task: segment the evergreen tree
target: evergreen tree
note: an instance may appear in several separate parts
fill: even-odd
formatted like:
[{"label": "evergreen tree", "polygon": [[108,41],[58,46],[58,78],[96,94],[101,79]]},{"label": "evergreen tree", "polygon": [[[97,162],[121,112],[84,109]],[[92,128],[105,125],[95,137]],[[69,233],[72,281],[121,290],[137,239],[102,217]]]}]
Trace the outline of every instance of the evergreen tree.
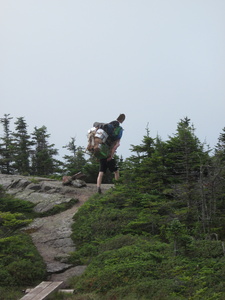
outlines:
[{"label": "evergreen tree", "polygon": [[[99,163],[97,159],[93,156],[90,156],[87,160],[83,170],[85,175],[86,175],[85,181],[89,183],[96,183],[99,170]],[[103,177],[103,182],[105,182],[106,176]]]},{"label": "evergreen tree", "polygon": [[213,159],[214,165],[214,178],[220,181],[223,187],[224,186],[223,182],[225,182],[225,128],[223,128],[223,131],[220,135],[218,139],[218,142],[215,149],[215,154]]},{"label": "evergreen tree", "polygon": [[13,174],[14,172],[12,165],[13,159],[13,146],[11,133],[10,128],[10,122],[12,118],[11,116],[10,118],[10,114],[4,114],[4,118],[1,118],[0,121],[3,125],[3,130],[4,134],[3,137],[0,138],[2,141],[2,143],[0,145],[0,171],[3,173],[9,174]]},{"label": "evergreen tree", "polygon": [[167,141],[167,150],[168,154],[167,163],[169,169],[171,173],[174,177],[176,182],[185,180],[187,184],[195,178],[198,178],[199,172],[200,160],[203,155],[203,146],[195,135],[194,130],[195,132],[194,126],[190,124],[190,120],[186,117],[184,120],[180,120],[177,127],[177,133]]},{"label": "evergreen tree", "polygon": [[66,162],[65,161],[64,166],[66,169],[67,174],[71,176],[77,173],[78,172],[82,171],[84,166],[86,162],[84,149],[83,148],[79,146],[77,147],[75,143],[75,138],[73,137],[69,143],[65,146],[63,147],[65,148],[72,153],[70,154],[72,155],[65,155],[64,158]]},{"label": "evergreen tree", "polygon": [[58,161],[53,157],[58,154],[58,150],[54,148],[55,144],[49,144],[48,140],[50,136],[51,135],[47,133],[47,127],[43,126],[39,128],[35,127],[33,134],[32,132],[34,144],[35,149],[33,154],[32,157],[32,174],[35,175],[49,175],[53,174],[56,170],[58,166]]},{"label": "evergreen tree", "polygon": [[128,181],[134,188],[134,182],[137,189],[143,192],[149,192],[151,191],[160,192],[165,189],[165,185],[168,181],[167,174],[165,167],[165,144],[158,135],[156,138],[151,138],[149,128],[146,129],[146,134],[143,138],[141,145],[137,146],[132,145],[131,152],[136,152],[136,156],[132,155],[124,164],[123,178],[128,185]]},{"label": "evergreen tree", "polygon": [[[204,195],[208,200],[207,204],[208,213],[209,217],[208,218],[211,222],[211,227],[214,227],[214,231],[218,232],[220,239],[225,237],[224,231],[225,225],[225,219],[224,214],[225,204],[224,206],[225,196],[224,192],[225,188],[225,128],[223,128],[219,136],[217,144],[215,148],[215,155],[211,158],[211,162],[208,167],[208,171],[207,178],[203,183],[203,191]],[[218,220],[220,220],[220,226],[218,226]]]},{"label": "evergreen tree", "polygon": [[23,117],[19,117],[21,118],[17,118],[17,120],[15,123],[16,127],[15,128],[15,133],[12,134],[14,138],[14,167],[19,174],[29,174],[30,172],[30,162],[29,162],[31,147],[33,143],[31,142],[30,137],[27,132],[27,125]]},{"label": "evergreen tree", "polygon": [[154,140],[151,136],[150,138],[150,131],[147,125],[146,131],[146,135],[144,135],[141,145],[135,145],[137,146],[131,145],[132,147],[131,151],[134,152],[136,152],[137,159],[134,157],[131,158],[135,161],[138,161],[139,164],[141,160],[147,157],[151,157],[155,150],[154,143],[155,138]]},{"label": "evergreen tree", "polygon": [[190,120],[186,117],[178,123],[177,129],[177,133],[167,141],[167,152],[166,165],[168,172],[168,176],[172,179],[171,192],[175,200],[183,206],[186,211],[183,217],[187,220],[185,221],[190,223],[190,219],[198,221],[201,225],[200,232],[205,234],[210,231],[210,227],[212,219],[211,211],[210,207],[211,203],[211,199],[208,192],[204,186],[208,176],[208,167],[210,163],[209,150],[204,150],[204,144],[202,144],[196,136],[194,126],[190,124]]},{"label": "evergreen tree", "polygon": [[218,142],[216,146],[215,152],[216,156],[220,158],[222,160],[220,161],[225,161],[225,126],[222,130],[222,134],[221,132],[220,135],[218,139]]},{"label": "evergreen tree", "polygon": [[199,140],[195,135],[194,130],[195,132],[194,126],[190,124],[190,120],[186,117],[178,123],[177,129],[177,133],[167,141],[167,149],[166,166],[170,176],[174,184],[182,183],[182,187],[179,188],[180,193],[178,193],[180,198],[182,195],[183,201],[185,198],[189,207],[193,198],[193,188],[196,182],[199,180],[200,176],[201,165],[207,161],[208,157],[208,153],[204,151],[204,147]]}]

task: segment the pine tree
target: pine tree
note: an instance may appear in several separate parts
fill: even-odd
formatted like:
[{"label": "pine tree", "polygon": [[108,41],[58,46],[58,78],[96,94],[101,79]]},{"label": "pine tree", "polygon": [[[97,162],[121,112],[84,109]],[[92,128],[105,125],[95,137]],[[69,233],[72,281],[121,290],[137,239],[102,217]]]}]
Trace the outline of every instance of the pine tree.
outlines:
[{"label": "pine tree", "polygon": [[173,183],[176,184],[182,183],[182,189],[179,187],[180,192],[178,197],[181,197],[187,201],[187,205],[190,206],[193,198],[193,188],[195,184],[200,178],[201,167],[208,158],[208,153],[204,151],[204,146],[195,135],[195,130],[194,125],[190,124],[190,120],[186,117],[178,123],[177,129],[177,133],[167,141],[167,152],[166,165],[169,175],[173,179]]},{"label": "pine tree", "polygon": [[225,161],[225,126],[222,130],[222,134],[221,132],[220,135],[218,139],[218,142],[216,146],[215,153],[217,157],[220,157],[221,161]]},{"label": "pine tree", "polygon": [[3,137],[0,138],[2,141],[2,143],[0,145],[0,171],[3,173],[9,174],[13,174],[14,172],[14,170],[12,166],[13,158],[13,145],[11,133],[10,128],[10,122],[12,118],[11,116],[10,118],[10,114],[4,114],[4,118],[1,118],[0,121],[3,125],[3,129],[4,133]]},{"label": "pine tree", "polygon": [[35,175],[49,175],[54,174],[58,166],[58,161],[53,157],[58,154],[58,150],[54,148],[55,144],[49,144],[48,140],[50,136],[51,135],[47,133],[47,129],[45,125],[39,128],[35,127],[33,133],[32,133],[34,144],[35,149],[33,154],[32,155],[32,174]]},{"label": "pine tree", "polygon": [[151,138],[149,128],[146,129],[146,134],[143,138],[141,145],[137,146],[132,145],[131,152],[136,152],[136,156],[134,155],[127,159],[124,165],[126,170],[123,171],[123,177],[127,184],[129,181],[132,187],[135,183],[136,188],[143,192],[148,192],[152,191],[156,192],[160,192],[164,189],[167,182],[167,175],[165,167],[165,144],[158,135],[156,138]]},{"label": "pine tree", "polygon": [[[99,163],[95,157],[94,156],[90,156],[87,160],[85,165],[84,166],[84,173],[86,176],[85,181],[91,183],[96,183],[99,170]],[[103,177],[103,182],[105,182],[106,176]]]},{"label": "pine tree", "polygon": [[16,171],[20,174],[29,174],[30,172],[30,161],[29,161],[31,150],[32,142],[30,139],[30,135],[28,135],[27,130],[27,125],[23,117],[21,117],[16,119],[18,120],[15,122],[16,128],[15,126],[15,131],[12,135],[14,138],[13,145],[14,143],[14,167]]},{"label": "pine tree", "polygon": [[83,148],[79,146],[77,147],[75,143],[76,140],[74,136],[69,143],[65,146],[63,147],[65,148],[72,153],[70,154],[72,155],[65,155],[64,157],[65,161],[64,166],[66,169],[67,175],[69,175],[71,176],[77,173],[78,172],[82,171],[84,166],[86,162],[84,149]]},{"label": "pine tree", "polygon": [[168,171],[168,175],[172,180],[172,194],[175,200],[179,202],[187,211],[186,218],[187,220],[191,218],[199,221],[202,226],[202,232],[206,233],[209,229],[209,225],[211,220],[210,211],[210,207],[209,209],[211,199],[209,198],[205,188],[205,183],[207,176],[207,167],[210,162],[209,151],[204,149],[204,146],[195,135],[195,127],[190,123],[190,119],[186,117],[178,123],[176,134],[167,141],[167,151],[166,166]]},{"label": "pine tree", "polygon": [[194,179],[198,178],[199,174],[200,159],[204,154],[203,150],[203,146],[195,135],[194,130],[195,132],[194,126],[190,124],[190,120],[186,117],[184,120],[180,120],[177,127],[177,133],[167,141],[167,150],[168,154],[167,163],[168,167],[176,182],[183,180],[188,184]]},{"label": "pine tree", "polygon": [[[211,162],[208,167],[207,172],[208,170],[207,179],[204,183],[203,191],[205,196],[208,200],[207,204],[209,219],[211,223],[211,227],[214,227],[214,231],[218,233],[220,238],[224,238],[225,236],[224,232],[225,222],[224,211],[225,207],[224,202],[225,204],[225,196],[224,192],[225,188],[225,128],[223,128],[219,136],[217,144],[215,148],[215,155],[211,158]],[[218,228],[218,218],[220,221],[220,228]]]},{"label": "pine tree", "polygon": [[141,145],[131,145],[132,147],[131,151],[134,152],[136,152],[137,159],[134,158],[136,157],[132,157],[132,158],[134,161],[138,161],[139,164],[141,160],[147,157],[151,157],[154,152],[154,138],[150,137],[150,131],[147,125],[146,129],[146,133],[143,138],[142,143]]}]

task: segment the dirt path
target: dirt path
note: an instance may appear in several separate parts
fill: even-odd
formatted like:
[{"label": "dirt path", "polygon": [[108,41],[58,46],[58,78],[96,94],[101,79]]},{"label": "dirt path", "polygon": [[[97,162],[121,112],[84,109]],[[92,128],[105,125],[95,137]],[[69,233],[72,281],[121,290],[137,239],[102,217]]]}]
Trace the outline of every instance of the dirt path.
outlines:
[{"label": "dirt path", "polygon": [[[92,195],[96,192],[96,185],[92,185],[88,184],[86,188],[79,189],[79,192],[76,191],[76,197],[80,201],[70,209],[56,215],[51,216],[42,218],[35,219],[31,226],[31,234],[33,241],[44,260],[46,264],[48,275],[49,273],[48,280],[63,280],[65,283],[69,277],[79,275],[85,270],[85,266],[80,266],[74,267],[67,263],[67,258],[70,252],[75,251],[76,249],[70,236],[72,232],[71,227],[73,221],[73,217],[81,205]],[[112,185],[104,185],[102,189],[103,192],[112,187]]]}]

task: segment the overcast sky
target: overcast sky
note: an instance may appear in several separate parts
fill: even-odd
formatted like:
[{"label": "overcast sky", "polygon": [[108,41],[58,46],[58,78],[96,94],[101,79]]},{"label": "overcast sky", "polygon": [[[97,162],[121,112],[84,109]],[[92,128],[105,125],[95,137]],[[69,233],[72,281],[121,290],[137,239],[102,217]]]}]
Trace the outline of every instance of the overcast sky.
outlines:
[{"label": "overcast sky", "polygon": [[[52,140],[61,155],[68,154],[62,147],[70,141],[71,137],[76,137],[77,146],[87,146],[87,132],[95,121],[106,122],[112,121],[121,113],[126,113],[126,120],[123,124],[124,132],[117,154],[127,158],[130,154],[131,144],[139,145],[146,132],[147,123],[152,137],[161,136],[164,141],[176,132],[177,123],[187,115],[196,128],[196,134],[202,143],[206,141],[212,148],[216,144],[220,133],[225,126],[225,0],[60,0],[0,0],[0,89],[1,117],[9,113],[13,118],[11,127],[18,117],[23,117],[28,125],[28,133],[33,132],[35,126],[40,127],[45,124]],[[0,132],[2,136],[2,125]]]}]

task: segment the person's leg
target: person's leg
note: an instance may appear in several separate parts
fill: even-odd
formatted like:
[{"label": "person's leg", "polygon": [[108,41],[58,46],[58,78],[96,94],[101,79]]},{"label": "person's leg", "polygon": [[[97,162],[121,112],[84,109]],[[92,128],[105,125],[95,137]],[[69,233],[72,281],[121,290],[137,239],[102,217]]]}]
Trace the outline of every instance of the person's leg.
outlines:
[{"label": "person's leg", "polygon": [[115,180],[118,180],[119,178],[119,170],[117,165],[115,159],[113,159],[108,162],[108,167],[111,172],[115,174],[114,175]]},{"label": "person's leg", "polygon": [[117,180],[119,179],[119,170],[117,170],[114,172],[115,180]]},{"label": "person's leg", "polygon": [[103,177],[105,172],[106,172],[107,168],[107,159],[101,159],[100,162],[99,169],[99,173],[97,179],[97,192],[100,193],[101,193],[101,186]]},{"label": "person's leg", "polygon": [[97,178],[97,189],[98,193],[101,193],[101,185],[104,173],[105,172],[100,171]]}]

